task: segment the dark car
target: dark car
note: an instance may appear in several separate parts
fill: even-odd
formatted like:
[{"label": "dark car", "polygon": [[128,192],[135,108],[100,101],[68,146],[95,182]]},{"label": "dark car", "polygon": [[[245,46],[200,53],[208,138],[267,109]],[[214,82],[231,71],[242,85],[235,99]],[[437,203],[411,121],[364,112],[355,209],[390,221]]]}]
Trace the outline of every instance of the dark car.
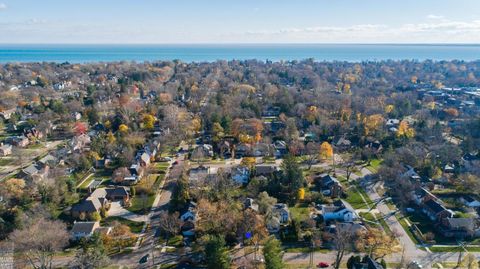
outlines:
[{"label": "dark car", "polygon": [[150,254],[146,254],[146,255],[142,257],[139,261],[139,264],[143,264],[148,262]]}]

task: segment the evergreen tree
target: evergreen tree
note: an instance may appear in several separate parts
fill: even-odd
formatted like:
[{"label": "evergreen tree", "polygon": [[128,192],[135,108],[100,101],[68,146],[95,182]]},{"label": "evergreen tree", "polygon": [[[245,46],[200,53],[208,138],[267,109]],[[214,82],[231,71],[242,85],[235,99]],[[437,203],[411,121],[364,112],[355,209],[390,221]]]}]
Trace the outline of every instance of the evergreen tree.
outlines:
[{"label": "evergreen tree", "polygon": [[230,268],[230,261],[227,250],[225,246],[225,241],[223,238],[216,236],[212,236],[205,246],[205,255],[207,264],[207,268],[212,269],[226,269]]},{"label": "evergreen tree", "polygon": [[295,199],[298,193],[299,189],[305,186],[305,179],[298,163],[293,155],[287,155],[284,159],[282,165],[283,174],[282,177],[283,184],[286,185],[291,198]]},{"label": "evergreen tree", "polygon": [[274,237],[270,237],[265,244],[263,250],[265,262],[265,268],[268,269],[281,269],[285,267],[282,258],[280,242],[276,239]]}]

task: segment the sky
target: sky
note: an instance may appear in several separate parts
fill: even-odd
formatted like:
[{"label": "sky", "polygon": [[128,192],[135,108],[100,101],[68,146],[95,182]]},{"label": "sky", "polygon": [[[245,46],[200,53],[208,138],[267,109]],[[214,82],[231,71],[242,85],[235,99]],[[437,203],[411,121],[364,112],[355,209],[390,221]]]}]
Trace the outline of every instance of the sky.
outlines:
[{"label": "sky", "polygon": [[0,43],[9,44],[53,44],[57,43],[94,44],[143,44],[218,43],[480,43],[480,0],[279,0],[83,0],[0,0]]}]

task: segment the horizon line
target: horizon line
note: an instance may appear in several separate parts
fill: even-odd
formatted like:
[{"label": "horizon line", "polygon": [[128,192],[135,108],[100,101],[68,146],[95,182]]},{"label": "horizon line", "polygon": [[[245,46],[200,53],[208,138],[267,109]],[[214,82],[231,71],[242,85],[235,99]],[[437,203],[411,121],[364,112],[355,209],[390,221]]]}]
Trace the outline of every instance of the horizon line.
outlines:
[{"label": "horizon line", "polygon": [[300,45],[346,45],[380,45],[403,46],[472,46],[480,46],[480,42],[478,43],[445,43],[437,42],[427,43],[419,42],[405,43],[391,42],[393,43],[385,42],[371,43],[355,42],[351,43],[347,42],[336,42],[314,43],[302,43],[298,42],[286,43],[280,43],[276,42],[268,43],[258,43],[248,42],[244,43],[238,42],[231,42],[225,43],[219,42],[217,43],[213,42],[209,42],[185,43],[181,42],[177,43],[61,43],[63,42],[55,43],[1,43],[0,41],[0,46],[20,46],[31,45],[36,46],[53,45],[63,45],[67,46],[72,45],[117,45],[122,46],[141,45],[172,46],[193,46],[216,45],[225,45],[230,46],[234,45],[239,46],[249,46],[254,45],[258,46],[273,45],[277,46]]}]

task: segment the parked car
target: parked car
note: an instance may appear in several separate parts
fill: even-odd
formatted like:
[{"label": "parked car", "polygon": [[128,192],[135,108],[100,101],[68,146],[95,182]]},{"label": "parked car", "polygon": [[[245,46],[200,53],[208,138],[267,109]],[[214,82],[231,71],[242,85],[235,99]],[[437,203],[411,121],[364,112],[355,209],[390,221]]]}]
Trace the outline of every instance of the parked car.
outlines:
[{"label": "parked car", "polygon": [[139,261],[139,264],[144,264],[148,262],[150,254],[146,254],[146,255],[142,257]]},{"label": "parked car", "polygon": [[325,262],[320,262],[319,264],[318,262],[317,268],[328,268],[329,266],[329,264]]}]

